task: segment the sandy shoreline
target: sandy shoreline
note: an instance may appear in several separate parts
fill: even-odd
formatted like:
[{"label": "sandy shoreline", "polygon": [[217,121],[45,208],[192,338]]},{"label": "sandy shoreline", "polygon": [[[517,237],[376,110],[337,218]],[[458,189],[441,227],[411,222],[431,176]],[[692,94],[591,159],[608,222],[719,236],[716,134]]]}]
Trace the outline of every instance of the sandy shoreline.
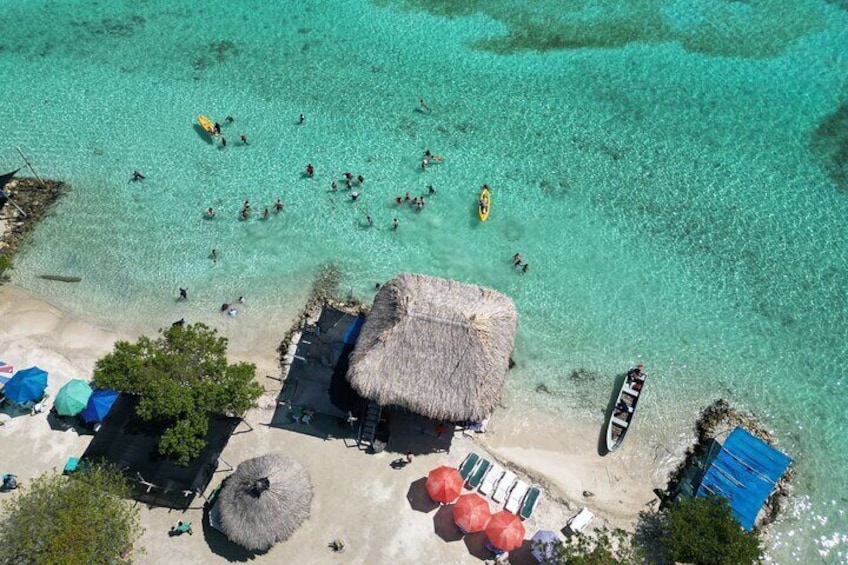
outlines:
[{"label": "sandy shoreline", "polygon": [[[254,560],[258,562],[287,562],[296,556],[299,563],[478,563],[482,560],[473,540],[456,539],[446,509],[423,511],[420,504],[412,503],[420,493],[427,471],[441,464],[457,465],[469,451],[488,452],[495,458],[525,472],[524,479],[543,486],[543,499],[536,514],[525,523],[528,538],[538,529],[560,530],[580,506],[586,506],[600,517],[593,524],[629,527],[655,498],[652,489],[665,486],[668,461],[659,460],[650,446],[640,445],[637,433],[619,453],[600,458],[597,449],[600,421],[574,421],[515,405],[496,411],[487,433],[468,438],[456,433],[449,452],[420,456],[404,469],[394,470],[388,465],[398,454],[368,455],[338,439],[329,441],[268,426],[281,383],[264,376],[279,376],[276,347],[287,327],[264,331],[267,337],[257,342],[253,330],[231,337],[230,358],[257,363],[257,376],[267,392],[260,405],[245,416],[255,431],[233,435],[221,458],[234,466],[250,457],[279,450],[299,459],[310,473],[315,490],[312,516],[294,537]],[[0,288],[0,338],[4,344],[2,359],[20,369],[34,364],[50,372],[48,391],[52,397],[69,378],[90,379],[95,361],[110,350],[115,340],[137,338],[76,320],[24,291],[7,284]],[[162,508],[142,508],[142,521],[146,531],[137,545],[147,550],[136,562],[222,563],[236,558],[215,533],[202,526],[201,498],[187,514]],[[50,429],[45,414],[17,416],[0,427],[0,452],[4,453],[2,472],[15,472],[23,482],[52,468],[61,468],[68,457],[83,453],[91,437]],[[167,537],[168,526],[186,518],[195,524],[194,536]],[[345,539],[349,547],[343,556],[330,553],[325,544],[337,536]],[[221,468],[211,481],[207,495],[228,473]],[[520,552],[512,562],[523,562]]]}]

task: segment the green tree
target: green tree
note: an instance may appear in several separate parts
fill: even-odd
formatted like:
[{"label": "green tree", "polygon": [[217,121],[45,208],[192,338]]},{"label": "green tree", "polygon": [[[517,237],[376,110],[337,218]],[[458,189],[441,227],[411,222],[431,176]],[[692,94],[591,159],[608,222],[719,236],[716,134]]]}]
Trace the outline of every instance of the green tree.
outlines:
[{"label": "green tree", "polygon": [[115,344],[114,351],[96,362],[93,381],[96,386],[141,395],[136,414],[143,420],[164,424],[164,431],[159,440],[159,453],[182,465],[186,465],[199,454],[205,445],[204,438],[208,430],[208,413],[241,415],[254,405],[264,390],[255,381],[255,366],[247,363],[228,364],[226,357],[227,339],[219,336],[215,330],[199,323],[182,327],[178,326],[160,330],[161,335],[156,340],[143,336],[135,343],[120,341]]},{"label": "green tree", "polygon": [[102,564],[113,563],[124,552],[129,550],[144,530],[140,527],[138,507],[126,499],[129,495],[129,488],[124,477],[113,467],[95,465],[67,477],[55,473],[42,475],[21,488],[21,493],[4,504],[0,514],[0,563],[15,565],[53,565]]},{"label": "green tree", "polygon": [[663,512],[660,520],[662,535],[661,540],[666,557],[674,561],[688,563],[695,565],[748,565],[761,562],[762,550],[758,531],[746,532],[732,516],[730,507],[725,499],[712,496],[706,498],[680,499]]},{"label": "green tree", "polygon": [[637,559],[632,543],[632,538],[628,533],[620,529],[611,531],[602,528],[593,535],[575,534],[568,542],[558,541],[551,549],[548,554],[548,558],[542,561],[540,565],[630,565],[642,561]]}]

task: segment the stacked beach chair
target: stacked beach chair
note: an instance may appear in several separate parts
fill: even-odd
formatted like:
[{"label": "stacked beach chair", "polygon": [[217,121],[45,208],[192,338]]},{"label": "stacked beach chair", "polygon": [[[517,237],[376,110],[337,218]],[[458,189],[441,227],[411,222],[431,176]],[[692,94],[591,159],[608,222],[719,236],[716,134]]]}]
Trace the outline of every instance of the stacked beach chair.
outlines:
[{"label": "stacked beach chair", "polygon": [[476,489],[483,497],[490,497],[497,503],[505,503],[505,510],[518,515],[525,520],[531,517],[539,500],[541,492],[539,488],[532,487],[520,479],[511,471],[505,469],[496,463],[491,462],[475,453],[470,453],[459,466],[460,474],[465,481],[465,486],[472,490]]}]

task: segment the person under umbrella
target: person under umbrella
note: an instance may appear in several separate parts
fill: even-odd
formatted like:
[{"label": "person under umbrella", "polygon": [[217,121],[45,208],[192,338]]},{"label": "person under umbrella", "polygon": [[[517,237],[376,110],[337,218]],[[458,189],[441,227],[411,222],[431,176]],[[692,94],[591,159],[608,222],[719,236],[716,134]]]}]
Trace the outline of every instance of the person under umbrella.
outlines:
[{"label": "person under umbrella", "polygon": [[498,554],[511,551],[521,546],[524,540],[525,530],[523,525],[519,517],[505,510],[494,514],[485,529],[487,540],[486,547]]},{"label": "person under umbrella", "polygon": [[487,501],[476,493],[471,493],[460,496],[453,508],[453,513],[454,521],[463,533],[473,533],[483,531],[488,524],[491,518],[491,512]]},{"label": "person under umbrella", "polygon": [[44,397],[44,392],[47,386],[47,372],[37,367],[31,367],[17,372],[6,384],[3,390],[4,394],[10,401],[21,404],[38,401]]},{"label": "person under umbrella", "polygon": [[426,482],[425,487],[431,499],[437,502],[445,504],[457,499],[461,493],[464,480],[457,469],[453,467],[441,466],[429,472]]},{"label": "person under umbrella", "polygon": [[54,404],[57,413],[61,416],[75,416],[84,410],[92,393],[92,389],[86,382],[79,379],[72,379],[61,388],[56,397]]}]

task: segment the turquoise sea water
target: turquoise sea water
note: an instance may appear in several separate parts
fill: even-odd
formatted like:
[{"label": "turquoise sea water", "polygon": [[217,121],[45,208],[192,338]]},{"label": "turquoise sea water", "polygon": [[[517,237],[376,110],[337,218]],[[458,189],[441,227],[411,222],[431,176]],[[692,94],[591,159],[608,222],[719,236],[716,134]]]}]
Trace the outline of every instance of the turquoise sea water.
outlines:
[{"label": "turquoise sea water", "polygon": [[[170,2],[0,1],[4,32],[0,38],[1,170],[20,166],[14,146],[21,146],[44,176],[66,179],[73,188],[17,260],[12,281],[76,315],[116,327],[157,327],[184,316],[241,332],[261,318],[273,332],[301,305],[319,265],[335,264],[343,271],[343,289],[369,301],[375,284],[401,271],[424,272],[497,288],[516,299],[520,328],[509,394],[518,401],[569,414],[594,415],[608,402],[610,377],[641,359],[656,379],[640,420],[641,432],[683,436],[699,407],[721,395],[763,417],[797,465],[793,510],[771,529],[770,552],[776,562],[844,562],[848,557],[847,494],[842,476],[848,460],[840,438],[848,361],[848,84],[848,16],[840,3],[807,0],[760,2],[568,2],[404,2],[341,0],[281,4],[214,1],[183,7]],[[223,127],[228,147],[210,142],[192,125],[197,114],[236,119]],[[346,170],[366,177],[356,202],[329,187]],[[476,220],[475,194],[484,182],[493,188],[492,214],[485,225]],[[398,194],[422,195],[430,183],[437,191],[420,213],[393,203]],[[250,301],[237,320],[223,320],[216,307],[243,293]],[[41,273],[81,274],[80,285],[60,285],[34,278]],[[261,221],[259,212],[280,196],[285,211]],[[446,158],[423,171],[418,167],[425,148]],[[516,251],[532,266],[523,276],[510,265]],[[237,214],[247,198],[255,212],[243,222]],[[189,287],[190,301],[176,305],[177,287]],[[148,176],[143,183],[127,182],[134,168]],[[300,175],[310,161],[317,169],[313,180]],[[210,205],[218,211],[214,221],[201,216]],[[208,256],[213,247],[221,252],[217,265]],[[433,111],[418,111],[421,97]]]}]

